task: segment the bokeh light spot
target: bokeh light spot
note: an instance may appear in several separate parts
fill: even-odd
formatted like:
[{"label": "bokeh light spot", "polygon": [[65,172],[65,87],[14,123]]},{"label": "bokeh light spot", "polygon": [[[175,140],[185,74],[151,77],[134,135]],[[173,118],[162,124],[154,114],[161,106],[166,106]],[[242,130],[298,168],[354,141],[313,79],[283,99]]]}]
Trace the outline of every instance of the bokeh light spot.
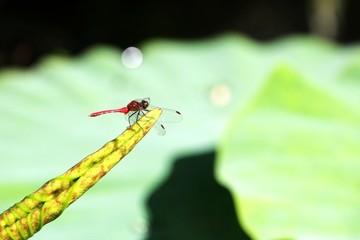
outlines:
[{"label": "bokeh light spot", "polygon": [[213,85],[210,91],[210,100],[212,104],[218,107],[223,107],[229,104],[231,99],[231,91],[230,87],[224,84],[215,84],[217,85]]},{"label": "bokeh light spot", "polygon": [[142,64],[143,58],[142,52],[137,48],[135,47],[129,47],[125,49],[122,54],[122,61],[125,67],[130,68],[132,69],[137,68]]}]

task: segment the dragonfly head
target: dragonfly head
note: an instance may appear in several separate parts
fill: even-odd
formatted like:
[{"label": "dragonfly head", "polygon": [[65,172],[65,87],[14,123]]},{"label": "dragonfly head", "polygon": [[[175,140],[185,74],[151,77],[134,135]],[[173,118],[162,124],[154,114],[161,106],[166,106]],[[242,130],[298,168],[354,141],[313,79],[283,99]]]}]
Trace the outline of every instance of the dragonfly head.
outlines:
[{"label": "dragonfly head", "polygon": [[141,102],[143,109],[147,109],[148,105],[149,107],[149,102],[145,100],[142,100]]}]

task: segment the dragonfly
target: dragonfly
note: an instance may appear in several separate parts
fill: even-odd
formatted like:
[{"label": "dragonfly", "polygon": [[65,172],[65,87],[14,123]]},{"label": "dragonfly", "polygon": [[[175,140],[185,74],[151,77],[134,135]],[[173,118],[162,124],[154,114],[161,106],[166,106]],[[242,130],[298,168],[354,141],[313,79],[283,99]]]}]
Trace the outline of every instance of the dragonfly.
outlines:
[{"label": "dragonfly", "polygon": [[[124,107],[113,109],[104,110],[96,112],[89,114],[89,117],[96,117],[104,114],[113,113],[123,113],[130,126],[137,122],[142,116],[155,107],[150,104],[150,98],[143,98],[141,99],[137,99],[133,100]],[[182,121],[183,118],[181,113],[175,110],[164,108],[160,108],[162,109],[162,113],[160,117],[156,122],[154,126],[157,131],[158,135],[165,135],[166,131],[163,123],[173,123]]]}]

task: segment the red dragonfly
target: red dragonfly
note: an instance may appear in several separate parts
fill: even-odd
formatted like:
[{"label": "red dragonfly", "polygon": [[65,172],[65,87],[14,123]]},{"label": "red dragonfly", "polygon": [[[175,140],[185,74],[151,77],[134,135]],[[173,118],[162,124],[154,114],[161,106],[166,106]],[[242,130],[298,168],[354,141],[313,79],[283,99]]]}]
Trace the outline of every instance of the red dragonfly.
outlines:
[{"label": "red dragonfly", "polygon": [[[142,99],[137,99],[132,101],[125,107],[114,109],[104,110],[92,113],[88,116],[92,117],[96,117],[104,114],[113,113],[124,113],[130,126],[140,119],[147,112],[156,107],[150,104],[150,98],[144,98]],[[183,118],[180,112],[175,110],[164,108],[160,108],[162,109],[162,113],[160,117],[157,121],[154,126],[156,128],[158,135],[164,135],[166,131],[163,122],[169,123],[180,122]]]}]

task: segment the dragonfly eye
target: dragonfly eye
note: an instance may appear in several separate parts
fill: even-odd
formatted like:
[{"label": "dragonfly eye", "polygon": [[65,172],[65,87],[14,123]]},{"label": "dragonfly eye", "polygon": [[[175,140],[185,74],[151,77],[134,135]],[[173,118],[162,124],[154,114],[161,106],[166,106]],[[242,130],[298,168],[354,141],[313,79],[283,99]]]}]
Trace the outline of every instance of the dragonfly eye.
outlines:
[{"label": "dragonfly eye", "polygon": [[142,99],[142,104],[144,109],[146,109],[149,105],[149,103],[147,101],[143,100]]}]

